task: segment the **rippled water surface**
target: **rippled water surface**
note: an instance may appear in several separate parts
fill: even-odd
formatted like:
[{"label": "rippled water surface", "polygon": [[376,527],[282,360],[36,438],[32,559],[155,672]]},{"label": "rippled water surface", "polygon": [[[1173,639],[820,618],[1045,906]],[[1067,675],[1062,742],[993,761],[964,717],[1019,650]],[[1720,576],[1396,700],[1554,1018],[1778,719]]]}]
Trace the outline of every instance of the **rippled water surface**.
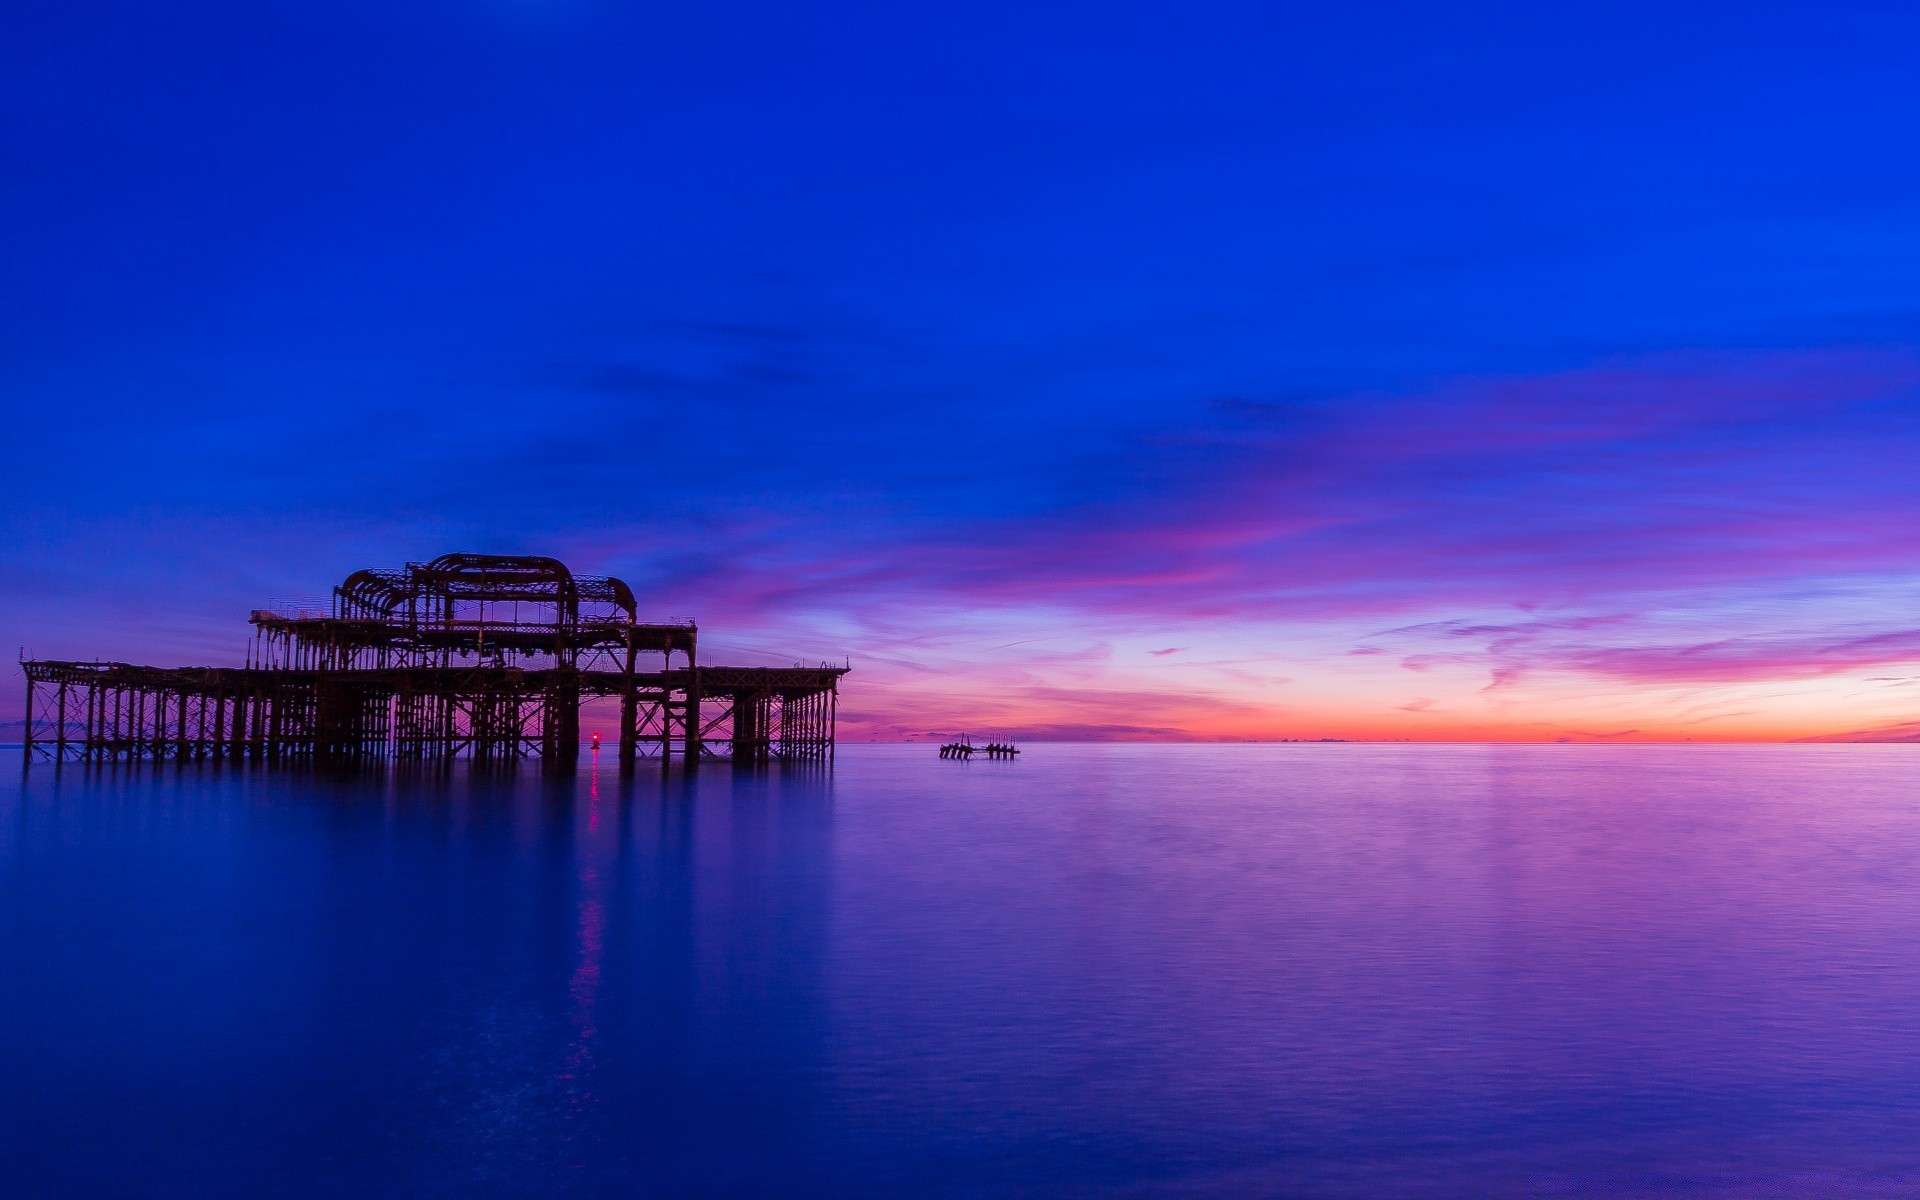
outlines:
[{"label": "rippled water surface", "polygon": [[201,769],[11,770],[0,790],[0,1194],[7,1197],[734,1196],[1831,1196],[1920,1194],[1920,747],[1034,746],[1017,763],[940,762],[931,747],[844,747],[832,775],[702,773],[621,781],[609,762],[570,779],[382,776],[352,780]]}]

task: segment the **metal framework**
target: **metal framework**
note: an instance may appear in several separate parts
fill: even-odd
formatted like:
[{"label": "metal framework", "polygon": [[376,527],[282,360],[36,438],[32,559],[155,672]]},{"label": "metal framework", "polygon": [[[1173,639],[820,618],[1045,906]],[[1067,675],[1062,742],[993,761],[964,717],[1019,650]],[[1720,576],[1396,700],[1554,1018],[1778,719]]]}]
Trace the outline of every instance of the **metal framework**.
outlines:
[{"label": "metal framework", "polygon": [[[396,570],[358,571],[337,587],[326,611],[256,610],[245,667],[160,668],[101,662],[26,661],[25,753],[29,761],[235,760],[256,762],[538,758],[559,766],[579,757],[581,703],[597,698],[618,699],[620,761],[729,758],[737,764],[832,760],[839,679],[849,667],[740,668],[698,666],[696,625],[639,623],[632,591],[619,579],[574,575],[555,558],[455,554]],[[661,655],[657,669],[640,670],[641,655]]]}]

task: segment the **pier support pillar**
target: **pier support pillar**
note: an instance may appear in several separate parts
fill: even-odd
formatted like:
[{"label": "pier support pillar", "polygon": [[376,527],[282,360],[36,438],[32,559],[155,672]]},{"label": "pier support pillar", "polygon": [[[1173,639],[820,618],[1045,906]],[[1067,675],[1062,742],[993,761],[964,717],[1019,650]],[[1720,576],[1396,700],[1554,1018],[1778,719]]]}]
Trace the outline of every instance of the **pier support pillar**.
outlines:
[{"label": "pier support pillar", "polygon": [[689,681],[685,703],[685,736],[683,744],[683,759],[688,764],[697,763],[701,753],[702,696],[700,684],[696,675]]}]

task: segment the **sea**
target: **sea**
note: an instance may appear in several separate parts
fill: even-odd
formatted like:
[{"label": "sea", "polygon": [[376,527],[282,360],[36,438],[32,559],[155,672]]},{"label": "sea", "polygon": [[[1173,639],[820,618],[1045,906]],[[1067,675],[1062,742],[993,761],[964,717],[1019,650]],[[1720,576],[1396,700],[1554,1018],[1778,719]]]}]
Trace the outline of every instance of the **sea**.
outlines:
[{"label": "sea", "polygon": [[460,766],[335,773],[196,765],[8,767],[0,784],[0,1198],[265,1197],[1831,1197],[1920,1195],[1920,746],[1351,745],[1028,745],[1015,761],[943,761],[929,745],[842,745],[831,769],[620,771],[590,754],[566,777]]}]

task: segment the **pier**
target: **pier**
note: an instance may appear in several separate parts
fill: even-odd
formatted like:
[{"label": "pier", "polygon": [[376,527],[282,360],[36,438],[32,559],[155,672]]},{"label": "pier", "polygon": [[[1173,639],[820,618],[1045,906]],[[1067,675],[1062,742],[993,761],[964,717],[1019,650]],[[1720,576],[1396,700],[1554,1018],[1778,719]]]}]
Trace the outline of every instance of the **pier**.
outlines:
[{"label": "pier", "polygon": [[360,571],[343,582],[320,612],[289,605],[252,612],[253,635],[244,666],[163,668],[108,662],[36,660],[21,663],[27,682],[24,750],[28,760],[111,762],[147,760],[263,762],[538,758],[553,765],[572,764],[580,753],[581,706],[598,699],[619,710],[619,762],[726,759],[739,764],[830,760],[834,753],[838,681],[850,668],[831,664],[784,668],[699,666],[695,623],[641,624],[632,592],[620,579],[573,575],[558,559],[457,553],[397,570]]}]

